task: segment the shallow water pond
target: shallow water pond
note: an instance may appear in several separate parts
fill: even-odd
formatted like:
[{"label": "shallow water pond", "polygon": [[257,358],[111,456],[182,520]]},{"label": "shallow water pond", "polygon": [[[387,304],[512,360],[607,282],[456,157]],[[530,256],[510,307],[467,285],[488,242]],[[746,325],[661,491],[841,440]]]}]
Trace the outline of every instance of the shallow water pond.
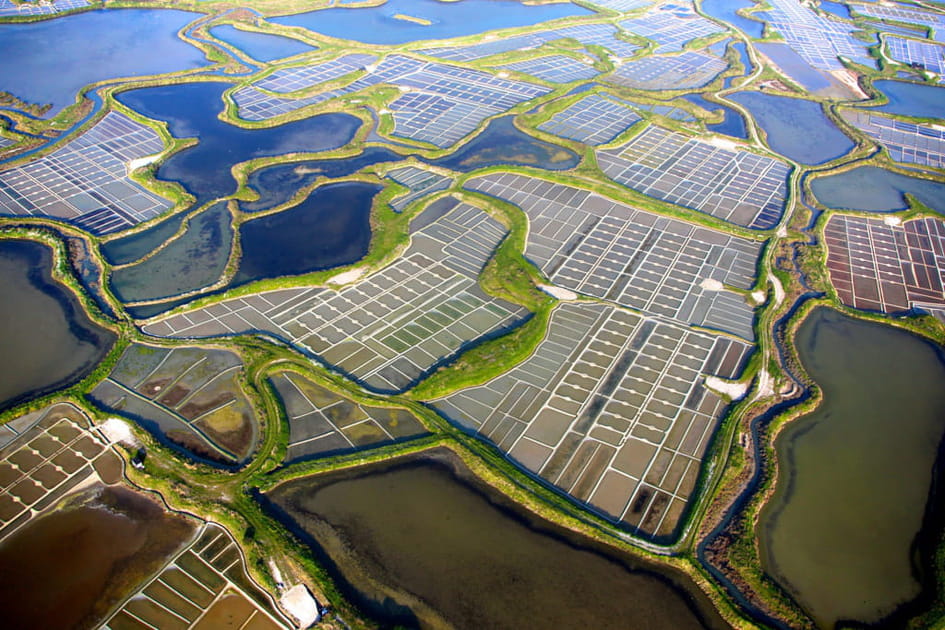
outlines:
[{"label": "shallow water pond", "polygon": [[811,179],[811,190],[820,202],[830,208],[880,212],[903,210],[908,207],[903,194],[908,193],[914,195],[918,200],[939,212],[945,213],[945,183],[912,177],[873,166],[862,166],[839,174]]},{"label": "shallow water pond", "polygon": [[86,314],[78,300],[68,289],[52,278],[52,252],[47,246],[32,241],[16,240],[0,240],[0,354],[3,358],[0,368],[0,409],[76,382],[90,373],[115,341],[115,336],[109,331],[95,324]]},{"label": "shallow water pond", "polygon": [[[0,64],[0,90],[10,92],[21,99],[34,104],[52,104],[49,115],[74,102],[78,92],[86,85],[106,79],[157,74],[199,67],[208,64],[201,50],[177,38],[177,32],[202,14],[177,10],[127,9],[111,9],[81,13],[39,22],[0,25],[0,57],[17,62]],[[31,54],[21,54],[28,49]]]},{"label": "shallow water pond", "polygon": [[323,114],[269,128],[245,129],[227,123],[217,118],[223,107],[222,94],[231,84],[216,82],[202,82],[137,89],[121,93],[117,97],[122,103],[151,118],[168,122],[171,133],[178,138],[197,137],[199,141],[197,145],[177,153],[161,165],[157,172],[159,179],[179,182],[197,197],[197,205],[234,192],[236,186],[229,170],[234,164],[254,158],[279,155],[296,152],[317,152],[339,148],[349,142],[361,124],[359,118],[343,113]]},{"label": "shallow water pond", "polygon": [[3,627],[20,629],[95,628],[110,609],[130,594],[149,575],[160,568],[193,534],[193,525],[180,517],[165,512],[162,506],[150,499],[121,487],[104,487],[98,486],[68,498],[66,507],[36,519],[0,544],[0,604],[3,610]]},{"label": "shallow water pond", "polygon": [[[389,0],[381,6],[368,8],[334,8],[269,19],[274,23],[290,26],[300,26],[328,36],[374,44],[394,45],[423,40],[453,38],[499,29],[528,26],[563,17],[589,15],[593,12],[570,3],[540,4],[529,5],[513,0],[463,0],[459,2],[443,2],[439,0]],[[410,20],[405,17],[414,18],[425,23]]]},{"label": "shallow water pond", "polygon": [[229,258],[233,236],[231,224],[232,217],[227,208],[226,202],[219,202],[190,219],[187,229],[178,237],[148,259],[135,265],[118,269],[112,272],[112,285],[117,296],[124,301],[130,302],[172,297],[210,285],[219,279]]},{"label": "shallow water pond", "polygon": [[824,113],[819,103],[805,100],[778,96],[756,92],[740,92],[726,96],[745,107],[764,131],[769,145],[772,150],[793,160],[805,164],[820,164],[844,155],[855,146],[854,142],[839,129]]},{"label": "shallow water pond", "polygon": [[814,412],[791,423],[775,442],[783,468],[774,498],[762,516],[760,527],[764,567],[793,594],[825,629],[843,618],[872,624],[919,593],[912,544],[922,525],[936,461],[945,431],[945,362],[941,351],[918,337],[884,325],[857,320],[822,307],[814,311],[799,329],[796,341],[802,363],[814,381],[823,389],[824,401]]},{"label": "shallow water pond", "polygon": [[464,172],[496,165],[510,164],[535,167],[547,170],[565,170],[575,167],[580,159],[578,155],[566,148],[536,139],[516,128],[510,115],[494,120],[478,135],[455,153],[430,163],[439,166]]},{"label": "shallow water pond", "polygon": [[941,118],[945,117],[945,109],[943,105],[945,101],[945,87],[939,87],[931,85],[889,80],[884,80],[873,83],[875,87],[888,97],[889,102],[875,110],[912,117]]},{"label": "shallow water pond", "polygon": [[243,223],[240,228],[242,255],[233,286],[261,279],[300,274],[356,262],[367,253],[371,237],[370,214],[374,196],[383,188],[378,185],[359,182],[342,182],[319,187],[308,197],[295,207]]},{"label": "shallow water pond", "polygon": [[703,599],[686,592],[695,586],[682,576],[613,551],[603,552],[586,538],[566,534],[544,521],[529,518],[466,478],[470,473],[451,456],[444,462],[429,459],[322,479],[301,479],[283,484],[268,495],[292,526],[329,559],[333,569],[357,601],[384,623],[420,624],[425,627],[488,628],[550,628],[560,625],[599,628],[681,629],[725,626]]},{"label": "shallow water pond", "polygon": [[316,48],[292,38],[277,35],[239,29],[232,25],[226,24],[213,27],[209,30],[210,35],[241,50],[251,57],[259,61],[268,62],[312,51]]}]

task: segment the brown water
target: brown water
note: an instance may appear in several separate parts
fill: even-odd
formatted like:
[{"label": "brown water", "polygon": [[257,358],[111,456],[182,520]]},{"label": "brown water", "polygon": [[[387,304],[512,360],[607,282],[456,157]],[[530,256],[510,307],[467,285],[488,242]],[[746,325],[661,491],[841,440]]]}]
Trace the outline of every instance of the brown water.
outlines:
[{"label": "brown water", "polygon": [[0,626],[20,630],[39,629],[92,628],[116,605],[188,541],[194,530],[193,525],[179,516],[169,514],[154,501],[124,488],[98,486],[68,499],[68,506],[32,521],[0,544]]},{"label": "brown water", "polygon": [[799,330],[796,341],[802,363],[825,394],[820,408],[789,425],[775,443],[783,469],[774,498],[762,516],[760,532],[764,568],[786,587],[823,628],[833,627],[838,620],[850,619],[873,624],[921,592],[913,545],[922,526],[935,462],[945,430],[945,363],[940,352],[920,338],[892,327],[856,320],[825,308],[816,309]]},{"label": "brown water", "polygon": [[47,246],[34,242],[22,240],[0,240],[0,358],[0,410],[40,394],[74,383],[89,373],[110,348],[115,339],[114,335],[90,320],[73,294],[51,277],[52,254]]},{"label": "brown water", "polygon": [[353,585],[355,600],[385,623],[408,623],[425,627],[488,628],[637,628],[677,630],[726,626],[704,598],[688,594],[698,589],[684,577],[610,550],[608,556],[590,540],[566,533],[543,521],[526,522],[521,512],[494,503],[481,488],[459,479],[450,467],[462,466],[452,456],[436,461],[425,458],[406,464],[320,479],[310,478],[289,482],[272,491],[268,497],[301,528],[319,553],[327,554],[350,593]]}]

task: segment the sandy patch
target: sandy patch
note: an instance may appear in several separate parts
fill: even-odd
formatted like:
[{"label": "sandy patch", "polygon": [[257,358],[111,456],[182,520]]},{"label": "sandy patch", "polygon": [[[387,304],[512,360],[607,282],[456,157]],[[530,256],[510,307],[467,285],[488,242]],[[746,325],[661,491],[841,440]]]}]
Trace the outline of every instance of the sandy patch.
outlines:
[{"label": "sandy patch", "polygon": [[901,225],[902,221],[901,217],[897,216],[885,216],[883,219],[884,224],[891,226],[897,226]]},{"label": "sandy patch", "polygon": [[279,588],[282,588],[284,585],[284,580],[280,570],[273,560],[269,559],[267,563],[273,578]]},{"label": "sandy patch", "polygon": [[717,393],[725,395],[729,397],[733,400],[738,400],[744,397],[748,390],[749,385],[748,383],[728,381],[715,376],[707,376],[705,379],[705,386],[709,389]]},{"label": "sandy patch", "polygon": [[714,136],[702,139],[707,143],[720,148],[728,150],[736,150],[740,148],[739,144],[733,141],[721,137]]},{"label": "sandy patch", "polygon": [[111,444],[120,443],[130,448],[135,448],[139,447],[139,443],[127,422],[120,418],[112,417],[107,419],[97,427],[109,442]]},{"label": "sandy patch", "polygon": [[707,291],[720,291],[724,290],[724,286],[722,282],[709,278],[701,280],[700,287]]},{"label": "sandy patch", "polygon": [[127,162],[126,168],[128,173],[130,173],[139,168],[147,166],[155,162],[160,158],[162,154],[156,154],[133,159]]},{"label": "sandy patch", "polygon": [[773,380],[769,372],[765,369],[760,369],[758,376],[758,389],[755,398],[757,399],[770,397],[774,395]]},{"label": "sandy patch", "polygon": [[780,305],[783,301],[785,297],[785,292],[783,287],[777,277],[769,273],[768,275],[768,279],[772,286],[774,291],[775,306]]},{"label": "sandy patch", "polygon": [[870,97],[860,88],[856,74],[848,69],[845,68],[829,72],[844,85],[857,99],[866,99]]},{"label": "sandy patch", "polygon": [[751,293],[751,296],[756,305],[760,305],[764,303],[766,298],[765,292],[761,290],[758,290]]},{"label": "sandy patch", "polygon": [[557,299],[564,301],[573,301],[579,299],[579,294],[564,288],[551,285],[545,285],[537,285],[539,289]]},{"label": "sandy patch", "polygon": [[297,584],[286,592],[279,601],[282,606],[296,621],[300,628],[308,628],[318,621],[320,616],[317,602],[304,584]]},{"label": "sandy patch", "polygon": [[330,278],[327,282],[331,284],[338,285],[350,284],[360,279],[365,275],[366,271],[364,268],[354,268],[336,275]]}]

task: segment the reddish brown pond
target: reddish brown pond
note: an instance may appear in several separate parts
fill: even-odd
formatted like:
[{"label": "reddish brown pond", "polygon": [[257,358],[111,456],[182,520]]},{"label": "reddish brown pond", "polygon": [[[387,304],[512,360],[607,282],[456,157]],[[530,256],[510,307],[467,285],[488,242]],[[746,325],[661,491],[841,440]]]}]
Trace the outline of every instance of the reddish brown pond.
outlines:
[{"label": "reddish brown pond", "polygon": [[189,540],[195,527],[180,516],[169,514],[155,501],[122,487],[97,486],[71,497],[63,508],[33,521],[0,544],[0,608],[3,612],[1,626],[21,630],[37,629],[94,628],[106,614]]}]

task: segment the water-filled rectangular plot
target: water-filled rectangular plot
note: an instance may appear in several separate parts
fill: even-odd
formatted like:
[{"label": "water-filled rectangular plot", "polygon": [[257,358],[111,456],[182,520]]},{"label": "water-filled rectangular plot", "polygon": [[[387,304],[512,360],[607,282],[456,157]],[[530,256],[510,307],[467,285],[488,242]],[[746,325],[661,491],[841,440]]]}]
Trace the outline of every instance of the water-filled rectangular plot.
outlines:
[{"label": "water-filled rectangular plot", "polygon": [[296,374],[285,372],[274,376],[271,380],[287,410],[290,430],[288,461],[389,443],[399,439],[423,434],[425,429],[413,415],[403,410],[373,408],[354,403]]},{"label": "water-filled rectangular plot", "polygon": [[376,60],[375,56],[362,54],[350,54],[328,61],[306,65],[280,69],[253,84],[258,88],[277,93],[288,93],[305,89],[321,83],[333,80],[355,71],[363,69]]},{"label": "water-filled rectangular plot", "polygon": [[[945,47],[939,44],[919,41],[893,36],[885,38],[890,57],[908,64],[924,68],[940,76],[945,73]],[[942,83],[945,79],[939,78],[938,82]]]},{"label": "water-filled rectangular plot", "polygon": [[832,217],[825,228],[824,239],[827,246],[827,266],[832,281],[842,302],[855,308],[893,313],[900,313],[919,306],[935,311],[945,307],[945,222],[939,219],[918,219],[899,224],[892,224],[881,219],[838,215]]},{"label": "water-filled rectangular plot", "polygon": [[[857,4],[853,9],[856,13],[879,19],[915,24],[933,29],[934,40],[941,42],[945,40],[945,16],[928,11],[924,11],[902,5],[888,6]],[[887,30],[887,25],[874,24],[881,30]]]},{"label": "water-filled rectangular plot", "polygon": [[[444,359],[453,355],[462,345],[483,335],[513,325],[524,317],[525,310],[482,293],[475,279],[507,231],[480,209],[462,203],[428,224],[420,218],[409,248],[401,258],[361,283],[337,291],[324,289],[295,289],[263,294],[270,308],[244,298],[228,300],[202,310],[213,313],[213,320],[196,326],[183,314],[146,326],[149,332],[169,336],[213,335],[260,330],[276,335],[325,360],[373,388],[384,391],[402,390]],[[358,322],[349,316],[363,305],[361,285],[376,295],[369,308],[372,319],[366,321],[364,309]]]},{"label": "water-filled rectangular plot", "polygon": [[[743,359],[751,347],[742,342],[698,332],[673,324],[659,322],[604,305],[567,303],[554,310],[548,336],[528,360],[485,385],[464,390],[431,403],[442,415],[496,443],[521,465],[616,521],[635,528],[640,533],[653,535],[666,518],[654,494],[638,491],[640,479],[646,475],[674,431],[687,440],[688,452],[661,456],[660,466],[668,467],[668,460],[694,461],[697,469],[709,436],[726,404],[701,386],[702,374],[716,374],[729,378],[737,376],[743,360],[723,371],[722,361],[732,350]],[[679,357],[702,357],[688,382],[670,374]],[[540,362],[561,365],[564,369],[535,385],[528,377]],[[655,485],[670,497],[687,500],[692,488],[679,489],[674,479],[672,486]],[[695,391],[700,391],[698,409],[686,409]],[[593,378],[586,366],[603,366],[603,375]]]},{"label": "water-filled rectangular plot", "polygon": [[771,0],[772,10],[759,15],[768,22],[770,27],[785,38],[786,42],[800,57],[814,68],[828,71],[844,69],[838,57],[842,56],[871,67],[875,67],[875,61],[870,58],[866,49],[870,44],[859,41],[850,36],[855,27],[818,15],[811,8],[793,0]]},{"label": "water-filled rectangular plot", "polygon": [[711,36],[722,31],[722,27],[711,21],[698,15],[691,9],[675,4],[661,6],[648,12],[642,16],[620,22],[621,28],[636,35],[655,41],[658,45],[655,52],[664,53],[679,51],[688,42],[694,39]]},{"label": "water-filled rectangular plot", "polygon": [[568,83],[573,81],[593,79],[599,72],[588,62],[584,62],[565,55],[560,54],[507,64],[499,68],[525,73],[554,83]]},{"label": "water-filled rectangular plot", "polygon": [[171,350],[133,343],[122,355],[109,377],[98,385],[92,393],[93,399],[108,408],[120,410],[172,441],[201,455],[209,448],[210,455],[228,461],[243,459],[252,450],[256,435],[254,411],[242,391],[238,378],[242,360],[233,352],[192,347],[178,347]]},{"label": "water-filled rectangular plot", "polygon": [[[526,101],[548,93],[549,88],[525,82],[502,79],[481,71],[448,66],[397,55],[392,55],[375,64],[365,66],[367,72],[355,81],[342,87],[298,99],[290,99],[267,94],[259,89],[280,87],[288,75],[307,72],[306,85],[318,85],[318,76],[324,72],[323,64],[282,71],[255,84],[241,88],[233,93],[242,117],[251,120],[261,120],[303,107],[383,84],[400,86],[407,93],[391,102],[390,109],[394,119],[396,135],[431,143],[441,148],[449,146],[472,131],[488,118]],[[357,59],[357,65],[363,61],[363,55],[350,55],[341,59]],[[290,82],[282,87],[290,88],[297,84]]]},{"label": "water-filled rectangular plot", "polygon": [[647,57],[630,61],[620,66],[604,80],[611,83],[636,89],[653,91],[679,89],[695,89],[708,84],[728,67],[725,61],[717,57],[699,52],[686,51],[680,55]]},{"label": "water-filled rectangular plot", "polygon": [[457,61],[472,61],[505,52],[535,48],[552,41],[564,39],[574,39],[585,45],[597,45],[606,48],[618,57],[624,58],[632,56],[641,47],[618,37],[620,30],[611,24],[586,24],[582,25],[532,33],[524,35],[485,42],[468,46],[424,50],[420,52],[439,58]]},{"label": "water-filled rectangular plot", "polygon": [[[243,628],[257,627],[272,630],[289,627],[259,606],[246,591],[253,591],[257,600],[265,598],[246,575],[245,568],[232,537],[217,526],[211,524],[197,542],[160,573],[147,583],[102,626],[116,630],[125,628],[142,627],[137,620],[144,620],[152,627],[188,628],[218,628],[235,620]],[[216,539],[199,553],[206,554],[220,547],[224,552],[217,554],[216,561],[224,568],[216,568],[198,557],[194,550],[201,548],[208,536]]]},{"label": "water-filled rectangular plot", "polygon": [[627,103],[618,99],[595,94],[584,98],[555,114],[537,127],[541,130],[562,137],[593,145],[606,144],[623,132],[642,119],[637,113],[627,107]]},{"label": "water-filled rectangular plot", "polygon": [[50,2],[37,3],[31,2],[14,3],[9,0],[0,0],[0,17],[48,15],[86,7],[90,4],[88,0],[54,0]]},{"label": "water-filled rectangular plot", "polygon": [[851,124],[872,137],[889,151],[891,159],[898,162],[912,163],[935,168],[945,168],[945,130],[928,124],[912,123],[898,120],[894,118],[878,115],[874,113],[851,110],[844,110],[841,115]]},{"label": "water-filled rectangular plot", "polygon": [[0,212],[5,214],[46,216],[72,221],[95,234],[104,234],[127,228],[152,218],[170,209],[173,204],[138,185],[128,178],[128,164],[133,160],[160,153],[164,148],[161,137],[149,128],[117,112],[109,112],[105,117],[84,133],[48,155],[21,166],[0,173]]},{"label": "water-filled rectangular plot", "polygon": [[586,191],[510,174],[497,174],[470,179],[466,187],[515,203],[525,211],[530,224],[525,253],[554,283],[572,290],[650,313],[663,315],[687,323],[716,328],[753,340],[753,308],[738,294],[705,284],[707,280],[742,289],[749,289],[755,282],[755,268],[763,244],[642,211]]},{"label": "water-filled rectangular plot", "polygon": [[418,199],[449,187],[452,182],[451,178],[415,167],[409,166],[390,171],[386,176],[409,189],[409,192],[392,200],[391,206],[396,212],[401,212]]},{"label": "water-filled rectangular plot", "polygon": [[652,125],[622,147],[598,152],[598,159],[603,172],[616,182],[662,200],[689,207],[737,224],[756,229],[769,229],[778,223],[784,207],[789,166],[783,162],[736,148],[723,147]]}]

